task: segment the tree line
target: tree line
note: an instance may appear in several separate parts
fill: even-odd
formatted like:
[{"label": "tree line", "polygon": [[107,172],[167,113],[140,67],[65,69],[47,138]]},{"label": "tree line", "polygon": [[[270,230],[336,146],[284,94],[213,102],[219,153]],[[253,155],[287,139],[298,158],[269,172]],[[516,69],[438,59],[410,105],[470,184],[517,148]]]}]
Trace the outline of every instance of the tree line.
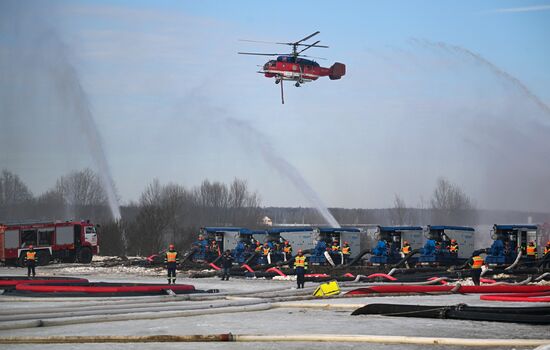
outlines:
[{"label": "tree line", "polygon": [[[147,255],[163,250],[169,242],[181,247],[188,247],[196,238],[201,226],[236,226],[252,228],[261,228],[261,218],[268,215],[275,224],[301,224],[323,225],[323,219],[314,208],[286,208],[262,207],[259,193],[251,190],[245,180],[235,179],[229,184],[204,180],[200,185],[190,188],[174,183],[162,184],[157,178],[147,185],[136,202],[129,203],[121,207],[122,220],[114,221],[107,203],[107,196],[98,175],[90,169],[82,169],[59,177],[53,187],[36,197],[17,174],[3,169],[0,179],[0,223],[33,220],[51,220],[88,219],[100,225],[100,247],[103,255]],[[479,213],[473,201],[462,189],[442,177],[437,182],[430,201],[425,205],[421,203],[420,208],[408,206],[399,195],[395,194],[393,207],[384,209],[362,209],[330,208],[331,213],[341,224],[421,225],[430,224],[464,225],[476,225]]]}]

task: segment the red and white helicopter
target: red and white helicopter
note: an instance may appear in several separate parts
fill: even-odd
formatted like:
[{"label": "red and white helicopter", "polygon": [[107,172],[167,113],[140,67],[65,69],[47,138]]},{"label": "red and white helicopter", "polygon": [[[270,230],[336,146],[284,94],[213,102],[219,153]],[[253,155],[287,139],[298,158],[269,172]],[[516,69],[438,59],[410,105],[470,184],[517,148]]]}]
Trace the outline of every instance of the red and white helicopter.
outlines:
[{"label": "red and white helicopter", "polygon": [[295,81],[295,86],[298,87],[304,83],[314,81],[323,76],[327,76],[332,80],[340,79],[346,72],[346,68],[344,64],[336,62],[329,68],[322,67],[315,61],[303,58],[303,57],[316,58],[316,57],[303,55],[302,52],[314,47],[319,48],[328,48],[328,46],[318,45],[319,41],[309,44],[303,43],[321,32],[318,31],[298,41],[290,43],[257,41],[251,40],[240,40],[243,41],[287,45],[292,46],[292,52],[288,54],[268,53],[238,52],[238,54],[249,55],[272,56],[279,56],[275,59],[269,61],[263,65],[263,69],[257,72],[269,78],[275,78],[275,83],[281,85],[281,100],[284,105],[283,80]]}]

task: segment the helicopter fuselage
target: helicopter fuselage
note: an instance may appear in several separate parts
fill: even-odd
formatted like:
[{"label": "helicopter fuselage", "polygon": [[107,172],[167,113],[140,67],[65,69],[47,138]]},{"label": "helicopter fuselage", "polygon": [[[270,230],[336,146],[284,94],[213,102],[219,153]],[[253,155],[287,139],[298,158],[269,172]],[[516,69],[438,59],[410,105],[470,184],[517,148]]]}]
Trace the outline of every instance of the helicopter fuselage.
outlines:
[{"label": "helicopter fuselage", "polygon": [[271,78],[275,77],[277,79],[296,81],[301,83],[310,82],[316,80],[322,76],[328,76],[330,73],[330,69],[322,67],[316,62],[299,58],[296,59],[291,56],[280,56],[275,60],[271,60],[264,64],[262,73],[263,73],[265,77]]}]

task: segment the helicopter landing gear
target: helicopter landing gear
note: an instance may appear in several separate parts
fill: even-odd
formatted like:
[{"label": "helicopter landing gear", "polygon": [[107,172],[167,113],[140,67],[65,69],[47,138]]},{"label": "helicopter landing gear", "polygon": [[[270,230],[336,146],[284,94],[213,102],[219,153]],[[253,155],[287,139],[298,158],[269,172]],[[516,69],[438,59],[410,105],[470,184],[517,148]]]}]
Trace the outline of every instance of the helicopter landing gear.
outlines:
[{"label": "helicopter landing gear", "polygon": [[275,82],[275,84],[279,84],[280,83],[280,79],[276,79]]},{"label": "helicopter landing gear", "polygon": [[296,82],[295,85],[295,87],[300,87],[300,83],[298,82]]}]

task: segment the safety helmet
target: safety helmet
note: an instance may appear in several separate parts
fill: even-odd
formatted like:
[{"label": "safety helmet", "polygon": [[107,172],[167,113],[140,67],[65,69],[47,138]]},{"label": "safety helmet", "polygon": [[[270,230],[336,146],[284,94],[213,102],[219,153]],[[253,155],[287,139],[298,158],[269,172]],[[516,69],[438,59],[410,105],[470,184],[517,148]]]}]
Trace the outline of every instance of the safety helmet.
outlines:
[{"label": "safety helmet", "polygon": [[534,244],[534,241],[530,241],[529,244]]},{"label": "safety helmet", "polygon": [[451,240],[452,243],[456,243],[456,240],[454,239]]},{"label": "safety helmet", "polygon": [[333,243],[338,243],[338,240],[334,240]]},{"label": "safety helmet", "polygon": [[549,242],[548,240],[547,245],[550,245],[550,241]]},{"label": "safety helmet", "polygon": [[408,244],[408,241],[405,240],[403,243],[406,244]]},{"label": "safety helmet", "polygon": [[348,245],[348,242],[346,241],[345,240],[344,244]]},{"label": "safety helmet", "polygon": [[28,249],[29,247],[29,249],[33,249],[33,245],[31,245],[33,244],[29,245]]},{"label": "safety helmet", "polygon": [[302,248],[301,250],[300,248],[298,251],[299,254],[302,254],[303,252]]},{"label": "safety helmet", "polygon": [[256,241],[256,245],[260,245],[262,244],[258,241]]},{"label": "safety helmet", "polygon": [[170,244],[169,247],[170,250],[173,250],[175,248],[174,244]]},{"label": "safety helmet", "polygon": [[284,244],[287,245],[289,244],[289,241],[285,241]]},{"label": "safety helmet", "polygon": [[265,241],[264,246],[268,246],[268,243],[266,242]]}]

